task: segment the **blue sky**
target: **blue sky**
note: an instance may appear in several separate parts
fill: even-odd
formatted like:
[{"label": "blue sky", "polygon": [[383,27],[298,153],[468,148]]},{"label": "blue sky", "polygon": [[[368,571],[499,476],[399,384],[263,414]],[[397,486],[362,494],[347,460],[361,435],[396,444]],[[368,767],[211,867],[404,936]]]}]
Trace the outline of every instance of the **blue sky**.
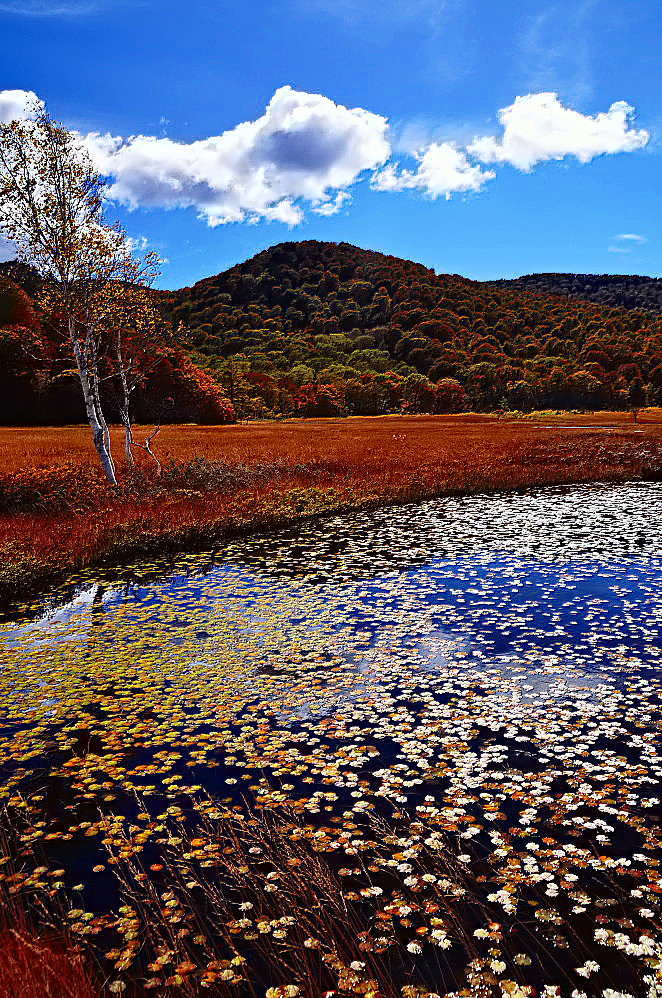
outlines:
[{"label": "blue sky", "polygon": [[437,270],[483,279],[541,271],[661,274],[662,74],[658,43],[662,34],[662,6],[658,0],[493,3],[486,0],[299,0],[242,3],[159,0],[0,0],[3,59],[0,68],[0,111],[3,92],[34,91],[54,116],[84,134],[98,166],[111,176],[114,210],[133,238],[146,241],[166,258],[161,285],[175,288],[217,272],[274,243],[290,239],[341,240],[420,261]]}]

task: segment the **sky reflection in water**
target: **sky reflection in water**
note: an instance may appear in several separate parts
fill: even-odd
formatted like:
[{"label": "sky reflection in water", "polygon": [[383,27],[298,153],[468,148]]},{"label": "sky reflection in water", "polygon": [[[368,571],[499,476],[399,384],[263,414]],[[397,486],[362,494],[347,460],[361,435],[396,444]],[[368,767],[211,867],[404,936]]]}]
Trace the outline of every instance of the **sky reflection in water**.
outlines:
[{"label": "sky reflection in water", "polygon": [[[531,949],[536,982],[554,983],[548,947],[573,946],[576,920],[612,904],[594,870],[596,849],[606,871],[616,862],[645,863],[641,875],[618,895],[617,928],[627,922],[658,940],[656,791],[662,772],[659,751],[662,560],[662,485],[546,489],[532,494],[448,499],[327,521],[272,535],[228,543],[216,552],[130,567],[120,580],[109,573],[81,576],[73,595],[54,593],[47,609],[26,608],[21,619],[1,625],[0,756],[5,798],[15,802],[22,793],[26,840],[48,850],[64,868],[63,882],[83,881],[89,909],[102,913],[114,895],[99,838],[109,831],[100,815],[112,810],[115,833],[129,821],[142,844],[128,847],[133,857],[151,851],[162,820],[194,823],[248,803],[273,812],[284,806],[301,819],[304,838],[316,827],[331,851],[350,848],[333,836],[350,817],[359,830],[372,813],[385,821],[419,820],[441,828],[464,865],[480,864],[472,889],[499,922],[529,904],[558,934]],[[610,936],[607,980],[642,981],[639,954],[628,950],[627,967]],[[398,875],[387,889],[394,898],[421,890]],[[381,856],[369,868],[399,871],[401,862]],[[548,885],[542,899],[530,893],[534,884]],[[105,872],[88,886],[92,864]],[[461,980],[460,963],[447,980]]]}]

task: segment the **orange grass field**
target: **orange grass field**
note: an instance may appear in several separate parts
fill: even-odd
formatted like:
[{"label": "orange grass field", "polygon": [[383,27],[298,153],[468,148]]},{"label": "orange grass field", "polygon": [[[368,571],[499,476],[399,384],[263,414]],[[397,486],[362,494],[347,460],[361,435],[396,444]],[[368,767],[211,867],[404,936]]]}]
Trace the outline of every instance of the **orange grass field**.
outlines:
[{"label": "orange grass field", "polygon": [[223,427],[165,426],[152,445],[165,468],[161,479],[155,477],[153,463],[144,455],[139,475],[128,476],[121,464],[122,446],[120,430],[113,430],[114,449],[119,466],[120,486],[108,489],[101,478],[87,427],[39,428],[0,428],[0,598],[6,602],[82,566],[212,543],[225,534],[289,523],[303,517],[443,495],[579,482],[662,478],[662,412],[647,409],[635,425],[628,414],[606,413],[511,419],[477,415],[359,417],[344,419],[265,422]]}]

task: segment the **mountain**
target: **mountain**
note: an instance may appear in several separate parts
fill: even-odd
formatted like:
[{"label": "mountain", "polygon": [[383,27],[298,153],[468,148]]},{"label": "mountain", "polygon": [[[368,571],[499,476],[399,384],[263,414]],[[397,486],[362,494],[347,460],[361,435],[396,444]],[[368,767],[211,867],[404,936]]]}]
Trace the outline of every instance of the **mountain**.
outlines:
[{"label": "mountain", "polygon": [[[189,330],[194,359],[223,383],[236,405],[250,415],[253,402],[260,409],[308,413],[320,411],[315,399],[321,391],[331,398],[330,411],[360,412],[379,411],[396,404],[408,411],[445,405],[452,380],[454,405],[465,394],[464,404],[483,410],[505,405],[516,407],[601,407],[662,400],[662,320],[648,310],[609,307],[558,294],[522,288],[517,282],[478,283],[455,275],[439,275],[420,264],[342,243],[305,241],[280,243],[225,272],[163,296],[163,307]],[[445,382],[444,401],[431,398],[440,379]],[[304,387],[307,400],[297,407],[295,394]]]},{"label": "mountain", "polygon": [[662,278],[655,278],[631,275],[596,275],[541,273],[528,275],[515,279],[490,282],[490,286],[501,289],[530,292],[540,294],[569,297],[583,300],[606,306],[648,311],[657,315],[662,314]]},{"label": "mountain", "polygon": [[19,285],[23,291],[32,297],[38,292],[41,284],[41,280],[37,271],[32,267],[16,261],[4,261],[0,263],[0,280],[5,279]]},{"label": "mountain", "polygon": [[[652,308],[661,283],[649,278],[599,278],[588,275],[533,275],[513,281],[478,283],[456,275],[442,275],[414,262],[341,243],[306,241],[281,243],[222,273],[173,292],[156,292],[164,313],[182,329],[182,349],[174,363],[178,380],[204,386],[204,397],[227,396],[240,418],[284,414],[301,416],[475,410],[550,408],[609,408],[662,403],[662,317]],[[42,385],[64,384],[71,399],[73,386],[25,364],[19,372],[13,351],[17,335],[7,326],[0,330],[0,353],[10,358],[16,370],[5,369],[5,399],[13,398],[19,375],[22,386],[33,385],[30,421],[55,419],[51,412],[73,412],[57,393],[47,406]],[[146,419],[154,397],[180,399],[182,389],[149,385],[141,403]],[[592,288],[596,295],[609,293],[620,307],[585,300],[578,291]],[[34,289],[33,273],[11,271],[28,292]],[[0,422],[16,420],[17,402],[6,415],[0,404]],[[193,419],[189,402],[172,410]]]}]

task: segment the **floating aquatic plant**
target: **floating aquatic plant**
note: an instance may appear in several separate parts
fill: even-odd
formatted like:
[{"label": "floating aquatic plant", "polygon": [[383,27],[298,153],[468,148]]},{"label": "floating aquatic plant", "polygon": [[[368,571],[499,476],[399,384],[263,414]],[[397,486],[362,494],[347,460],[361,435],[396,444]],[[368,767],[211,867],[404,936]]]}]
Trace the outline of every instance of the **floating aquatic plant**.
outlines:
[{"label": "floating aquatic plant", "polygon": [[446,500],[330,522],[326,526],[230,544],[214,555],[184,557],[166,573],[144,564],[124,583],[88,574],[72,599],[5,624],[0,639],[0,759],[7,842],[0,868],[1,890],[29,906],[66,909],[69,932],[98,955],[114,994],[139,984],[160,994],[371,995],[653,996],[659,993],[661,950],[659,589],[662,565],[650,524],[662,509],[659,485],[549,490],[546,494]]}]

